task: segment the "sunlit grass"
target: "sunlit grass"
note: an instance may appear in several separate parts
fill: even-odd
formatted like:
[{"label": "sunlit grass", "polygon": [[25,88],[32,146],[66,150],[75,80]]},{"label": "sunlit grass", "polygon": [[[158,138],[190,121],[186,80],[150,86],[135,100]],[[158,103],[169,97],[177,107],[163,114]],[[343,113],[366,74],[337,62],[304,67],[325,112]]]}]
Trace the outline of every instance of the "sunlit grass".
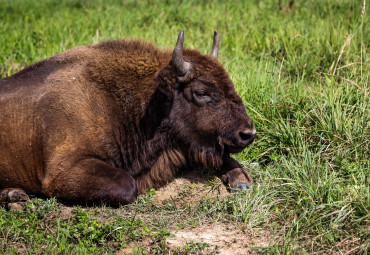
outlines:
[{"label": "sunlit grass", "polygon": [[[369,108],[369,66],[370,35],[368,10],[361,15],[364,1],[296,1],[290,11],[278,9],[278,1],[183,1],[176,3],[165,1],[145,0],[120,2],[111,0],[60,1],[52,0],[36,1],[0,0],[0,78],[6,77],[34,62],[79,45],[96,43],[107,40],[125,38],[137,38],[153,42],[160,47],[173,47],[180,28],[185,30],[185,47],[198,49],[207,54],[211,47],[213,30],[217,29],[221,36],[219,59],[231,77],[258,132],[258,137],[254,144],[236,157],[256,179],[253,189],[225,198],[205,199],[192,207],[178,208],[173,204],[158,206],[152,204],[149,195],[130,207],[121,209],[89,208],[84,221],[78,221],[77,213],[84,210],[79,208],[65,219],[58,219],[60,204],[53,200],[33,200],[40,213],[35,215],[31,208],[24,213],[0,212],[0,251],[7,253],[14,251],[61,253],[100,253],[114,251],[132,240],[139,242],[143,235],[154,240],[156,244],[152,248],[163,253],[168,252],[164,240],[169,235],[166,231],[169,222],[175,222],[180,227],[193,226],[208,221],[240,222],[246,228],[263,228],[276,236],[267,248],[258,250],[266,254],[336,253],[341,254],[367,254],[370,248],[370,219]],[[118,230],[110,229],[103,221],[115,222],[116,216],[131,219],[132,234],[129,240],[123,230],[128,228],[129,221],[116,222]],[[93,237],[83,228],[93,221],[95,216],[104,220],[99,223],[100,233]],[[77,237],[69,236],[67,232],[76,233],[78,229],[87,235]],[[135,222],[135,217],[146,216],[146,222]],[[52,220],[45,222],[52,213]]]}]

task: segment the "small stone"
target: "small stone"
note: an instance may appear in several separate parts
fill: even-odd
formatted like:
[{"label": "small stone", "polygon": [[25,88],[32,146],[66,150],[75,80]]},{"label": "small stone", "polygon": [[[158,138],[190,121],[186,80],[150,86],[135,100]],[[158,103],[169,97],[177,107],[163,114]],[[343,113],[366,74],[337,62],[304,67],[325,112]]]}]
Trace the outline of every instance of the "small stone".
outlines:
[{"label": "small stone", "polygon": [[16,203],[8,203],[7,207],[8,207],[9,210],[24,210],[24,206],[20,205],[22,204]]},{"label": "small stone", "polygon": [[259,163],[255,162],[254,163],[250,163],[249,166],[253,168],[255,168],[259,167]]}]

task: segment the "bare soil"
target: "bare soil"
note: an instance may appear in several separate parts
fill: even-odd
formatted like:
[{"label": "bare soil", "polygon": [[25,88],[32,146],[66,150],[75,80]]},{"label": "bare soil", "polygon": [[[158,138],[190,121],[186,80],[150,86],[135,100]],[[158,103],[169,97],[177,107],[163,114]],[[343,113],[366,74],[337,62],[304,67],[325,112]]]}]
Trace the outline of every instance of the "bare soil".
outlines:
[{"label": "bare soil", "polygon": [[[206,184],[210,179],[206,176],[202,174],[198,174],[196,171],[192,171],[181,176],[177,178],[165,186],[156,191],[154,198],[156,203],[165,203],[169,200],[172,200],[181,195],[182,195],[182,202],[186,204],[193,205],[197,203],[204,197],[216,197],[214,196],[224,197],[229,194],[226,188],[218,178],[213,180],[213,184]],[[186,193],[185,195],[181,193]]]},{"label": "bare soil", "polygon": [[253,248],[263,248],[267,247],[270,241],[271,237],[268,232],[258,231],[241,231],[237,226],[233,226],[229,224],[218,223],[210,225],[204,225],[194,228],[179,230],[174,233],[174,237],[167,238],[167,244],[170,249],[175,249],[191,242],[198,243],[207,243],[211,246],[207,249],[216,249],[216,246],[220,254],[231,254],[235,255],[244,254],[253,254]]},{"label": "bare soil", "polygon": [[[205,255],[211,251],[216,251],[220,254],[257,254],[256,248],[266,248],[272,239],[272,235],[265,230],[256,229],[258,230],[247,229],[241,225],[220,222],[214,223],[207,223],[193,228],[177,229],[175,225],[173,229],[169,228],[173,236],[166,239],[167,245],[171,250],[175,250],[188,244],[192,243],[206,243],[210,246],[205,251]],[[225,187],[217,177],[213,182],[212,188],[207,182],[209,179],[206,175],[195,172],[191,172],[177,178],[173,181],[155,192],[154,199],[154,203],[161,204],[165,204],[169,202],[181,203],[181,206],[188,205],[193,205],[200,202],[203,197],[211,198],[216,196],[224,197],[229,195]],[[136,245],[133,244],[117,253],[119,254],[130,254],[131,249]],[[146,240],[140,243],[145,246]],[[180,196],[182,199],[175,199]]]}]

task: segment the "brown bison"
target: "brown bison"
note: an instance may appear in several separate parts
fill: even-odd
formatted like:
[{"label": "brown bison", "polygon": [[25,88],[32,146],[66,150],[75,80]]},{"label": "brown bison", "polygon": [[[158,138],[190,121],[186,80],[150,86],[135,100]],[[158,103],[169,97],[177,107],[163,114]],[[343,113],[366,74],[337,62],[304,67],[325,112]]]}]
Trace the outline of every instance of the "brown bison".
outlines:
[{"label": "brown bison", "polygon": [[217,169],[226,186],[233,188],[251,184],[252,180],[248,173],[229,154],[241,151],[254,140],[256,133],[230,78],[218,61],[219,36],[216,30],[210,55],[203,55],[197,50],[183,49],[184,34],[181,30],[174,50],[160,50],[150,43],[133,40],[110,41],[91,46],[78,47],[36,63],[15,74],[0,81],[0,203],[4,206],[17,208],[28,198],[27,194],[46,197],[55,197],[66,203],[89,205],[102,203],[114,206],[123,205],[134,201],[138,195],[152,188],[159,188],[171,180],[179,170],[200,167]]}]

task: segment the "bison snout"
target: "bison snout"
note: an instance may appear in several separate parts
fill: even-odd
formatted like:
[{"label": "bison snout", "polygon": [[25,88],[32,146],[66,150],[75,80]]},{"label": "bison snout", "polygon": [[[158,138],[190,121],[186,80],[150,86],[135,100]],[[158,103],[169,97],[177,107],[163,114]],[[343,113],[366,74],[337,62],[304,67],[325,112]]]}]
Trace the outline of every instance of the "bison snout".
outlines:
[{"label": "bison snout", "polygon": [[232,138],[223,140],[225,148],[226,148],[227,152],[234,153],[238,153],[244,150],[247,145],[251,144],[254,140],[256,136],[256,131],[254,128],[250,129],[249,128],[241,131],[240,130],[235,132]]},{"label": "bison snout", "polygon": [[239,144],[244,147],[252,143],[254,140],[256,136],[256,130],[254,129],[246,129],[246,130],[239,132],[238,136],[239,140]]}]

